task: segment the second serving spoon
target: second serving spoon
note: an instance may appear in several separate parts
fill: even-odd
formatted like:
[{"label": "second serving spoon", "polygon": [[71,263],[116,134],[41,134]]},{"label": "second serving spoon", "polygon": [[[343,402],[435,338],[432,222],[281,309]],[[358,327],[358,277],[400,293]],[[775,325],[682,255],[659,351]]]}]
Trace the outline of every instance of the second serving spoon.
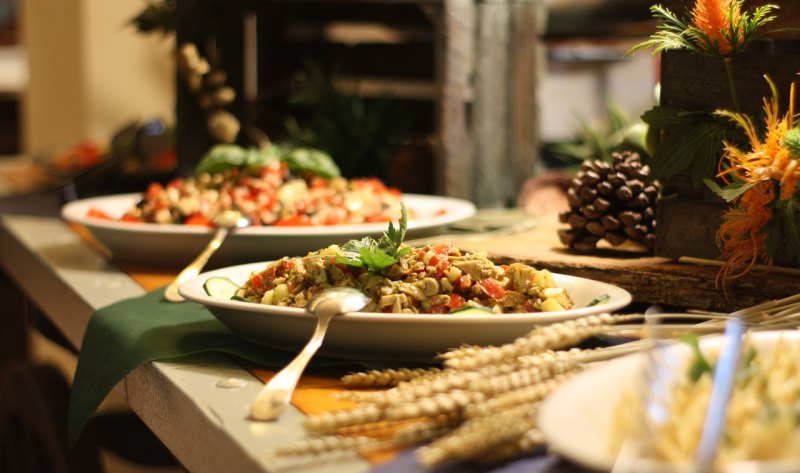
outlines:
[{"label": "second serving spoon", "polygon": [[308,303],[307,310],[315,314],[317,318],[316,328],[311,338],[299,354],[264,386],[258,394],[252,406],[251,411],[252,418],[259,420],[274,420],[283,412],[289,403],[298,381],[306,366],[321,345],[329,324],[334,317],[351,312],[355,312],[365,307],[370,300],[368,296],[359,290],[351,287],[337,287],[323,290]]},{"label": "second serving spoon", "polygon": [[217,249],[218,249],[232,228],[242,228],[248,226],[251,222],[241,212],[234,210],[226,210],[214,217],[213,221],[217,229],[212,239],[201,253],[185,268],[181,272],[166,289],[164,295],[165,299],[171,302],[179,302],[185,300],[178,292],[179,286],[185,282],[197,276]]}]

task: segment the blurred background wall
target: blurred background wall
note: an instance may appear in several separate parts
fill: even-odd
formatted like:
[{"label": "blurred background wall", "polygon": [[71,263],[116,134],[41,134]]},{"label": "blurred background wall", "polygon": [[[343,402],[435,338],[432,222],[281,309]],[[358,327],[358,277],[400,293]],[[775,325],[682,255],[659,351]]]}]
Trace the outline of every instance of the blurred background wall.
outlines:
[{"label": "blurred background wall", "polygon": [[141,36],[127,23],[146,4],[141,0],[21,0],[19,7],[19,42],[27,53],[28,81],[21,95],[21,140],[23,153],[34,153],[71,144],[83,139],[94,140],[101,143],[108,140],[114,130],[130,120],[158,116],[169,120],[174,114],[174,61],[172,57],[173,41],[155,36]]}]

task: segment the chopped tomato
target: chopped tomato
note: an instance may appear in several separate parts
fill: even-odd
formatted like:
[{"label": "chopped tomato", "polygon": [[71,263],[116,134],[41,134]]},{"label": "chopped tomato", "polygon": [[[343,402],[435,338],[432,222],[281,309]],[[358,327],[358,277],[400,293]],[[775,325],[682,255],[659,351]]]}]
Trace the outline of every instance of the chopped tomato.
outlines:
[{"label": "chopped tomato", "polygon": [[454,310],[462,307],[466,302],[465,298],[460,295],[455,293],[450,293],[450,300],[448,304],[449,309]]},{"label": "chopped tomato", "polygon": [[196,213],[189,216],[182,222],[186,225],[201,226],[213,226],[212,221],[200,213]]},{"label": "chopped tomato", "polygon": [[274,272],[276,277],[282,277],[289,273],[295,265],[295,262],[291,260],[287,260],[277,268],[276,267]]},{"label": "chopped tomato", "polygon": [[437,278],[441,278],[445,276],[445,271],[450,267],[449,262],[446,260],[440,260],[435,264],[436,276]]},{"label": "chopped tomato", "polygon": [[324,224],[327,225],[336,225],[342,223],[343,219],[340,215],[335,214],[331,214],[325,219]]},{"label": "chopped tomato", "polygon": [[145,200],[157,200],[158,196],[164,193],[164,187],[160,183],[154,182],[149,185],[147,190],[145,193]]},{"label": "chopped tomato", "polygon": [[316,176],[312,178],[312,179],[310,187],[315,188],[324,188],[328,185],[328,181],[326,179]]},{"label": "chopped tomato", "polygon": [[488,295],[494,300],[498,300],[502,299],[505,295],[505,291],[498,281],[493,279],[484,279],[477,282],[478,286]]},{"label": "chopped tomato", "polygon": [[434,252],[438,254],[445,255],[449,254],[452,250],[452,245],[448,243],[444,243],[442,244],[438,244],[433,246],[432,248]]},{"label": "chopped tomato", "polygon": [[142,223],[143,221],[142,219],[133,215],[129,214],[125,214],[121,219],[121,221],[132,223]]},{"label": "chopped tomato", "polygon": [[311,224],[309,217],[305,215],[296,215],[279,219],[275,222],[275,226],[307,226]]},{"label": "chopped tomato", "polygon": [[259,273],[253,273],[250,278],[250,282],[252,285],[258,292],[263,294],[265,291],[262,275]]},{"label": "chopped tomato", "polygon": [[439,305],[430,306],[428,310],[429,310],[430,313],[435,314],[443,314],[448,312],[448,306],[443,304],[437,304]]},{"label": "chopped tomato", "polygon": [[377,214],[373,214],[365,217],[365,222],[372,223],[376,223],[387,222],[390,220],[388,216]]},{"label": "chopped tomato", "polygon": [[90,208],[87,212],[87,216],[89,217],[101,219],[106,220],[113,220],[113,218],[105,212],[96,208]]}]

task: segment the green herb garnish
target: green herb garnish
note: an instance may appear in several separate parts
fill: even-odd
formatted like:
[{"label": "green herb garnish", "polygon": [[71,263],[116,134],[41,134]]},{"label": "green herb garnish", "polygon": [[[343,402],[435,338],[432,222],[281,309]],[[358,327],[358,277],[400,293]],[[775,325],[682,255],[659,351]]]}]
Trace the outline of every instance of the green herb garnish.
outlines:
[{"label": "green herb garnish", "polygon": [[195,175],[203,173],[217,173],[236,168],[243,169],[257,169],[276,161],[285,162],[290,170],[296,174],[309,173],[327,178],[339,177],[340,173],[339,169],[329,154],[315,148],[288,146],[273,144],[265,148],[245,148],[237,145],[227,144],[219,144],[209,150],[195,168]]},{"label": "green herb garnish", "polygon": [[691,347],[694,357],[688,373],[690,379],[695,383],[705,373],[713,374],[714,370],[713,366],[708,361],[700,349],[698,338],[694,333],[681,337],[681,340],[686,343]]},{"label": "green herb garnish", "polygon": [[388,229],[378,241],[369,236],[359,240],[351,240],[341,246],[341,253],[336,257],[336,262],[354,267],[364,267],[369,271],[377,273],[394,264],[402,257],[413,251],[411,247],[400,248],[405,237],[407,226],[407,212],[405,207],[401,202],[401,215],[397,230],[390,221]]}]

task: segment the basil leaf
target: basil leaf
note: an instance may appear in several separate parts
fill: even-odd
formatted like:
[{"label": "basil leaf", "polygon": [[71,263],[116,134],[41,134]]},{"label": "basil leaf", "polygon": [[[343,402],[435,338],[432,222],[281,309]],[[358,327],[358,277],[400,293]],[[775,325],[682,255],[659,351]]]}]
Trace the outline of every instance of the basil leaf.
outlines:
[{"label": "basil leaf", "polygon": [[323,151],[311,148],[297,148],[274,144],[262,149],[258,148],[246,148],[231,144],[219,144],[211,148],[204,156],[195,169],[195,175],[203,173],[217,173],[236,168],[258,169],[278,160],[286,162],[289,169],[296,174],[302,174],[307,172],[327,178],[338,177],[341,173],[331,157]]},{"label": "basil leaf", "polygon": [[221,144],[213,147],[206,153],[198,164],[195,169],[195,175],[206,173],[218,173],[230,169],[244,166],[248,160],[248,151],[240,146],[228,144]]},{"label": "basil leaf", "polygon": [[307,172],[326,178],[332,178],[340,176],[340,171],[339,169],[329,154],[317,149],[311,148],[293,148],[282,156],[282,160],[286,162],[290,170],[295,173],[300,174]]}]

